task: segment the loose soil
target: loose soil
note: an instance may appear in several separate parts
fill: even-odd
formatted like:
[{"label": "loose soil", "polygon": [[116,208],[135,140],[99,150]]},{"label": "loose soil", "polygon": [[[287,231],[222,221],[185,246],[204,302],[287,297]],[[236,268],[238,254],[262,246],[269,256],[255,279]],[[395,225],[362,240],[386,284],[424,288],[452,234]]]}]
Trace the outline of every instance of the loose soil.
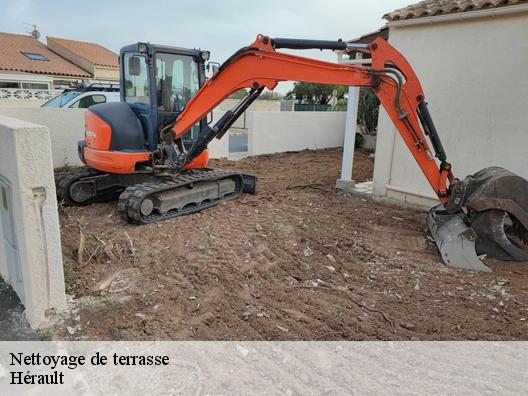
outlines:
[{"label": "loose soil", "polygon": [[[474,340],[528,340],[528,264],[486,260],[493,273],[478,273],[446,267],[439,258],[435,245],[428,236],[423,212],[395,207],[337,193],[334,187],[340,171],[341,150],[332,149],[253,157],[234,162],[225,160],[213,161],[212,166],[254,173],[259,177],[258,192],[193,215],[144,226],[131,225],[121,218],[114,203],[60,209],[63,254],[69,293],[73,294],[75,303],[69,315],[53,329],[56,338],[102,340]],[[372,178],[373,160],[360,151],[354,159],[354,179],[362,181]]]}]

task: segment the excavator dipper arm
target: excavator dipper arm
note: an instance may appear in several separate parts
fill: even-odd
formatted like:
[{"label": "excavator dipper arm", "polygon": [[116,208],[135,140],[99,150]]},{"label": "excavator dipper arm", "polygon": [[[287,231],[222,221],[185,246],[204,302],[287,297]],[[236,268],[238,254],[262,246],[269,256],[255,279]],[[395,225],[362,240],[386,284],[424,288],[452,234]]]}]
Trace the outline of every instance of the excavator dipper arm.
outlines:
[{"label": "excavator dipper arm", "polygon": [[[267,36],[259,35],[254,43],[238,51],[222,65],[218,72],[212,76],[189,102],[172,127],[173,137],[180,138],[230,94],[241,88],[249,88],[250,92],[247,103],[240,105],[244,109],[258,96],[264,87],[272,90],[281,81],[299,81],[340,85],[373,87],[382,104],[431,186],[442,202],[446,203],[449,199],[448,178],[450,183],[454,183],[449,165],[426,106],[424,93],[417,77],[406,59],[383,39],[378,39],[367,46],[358,45],[354,46],[342,41],[330,41],[283,39],[271,39]],[[279,52],[275,48],[304,49],[308,48],[327,49],[356,50],[370,53],[372,60],[371,67],[332,63]],[[224,135],[227,125],[231,126],[234,117],[242,113],[236,111],[229,112],[212,127],[203,130],[187,154],[187,163],[201,153],[215,136]],[[436,156],[441,160],[438,165],[426,139],[426,133],[430,137]]]},{"label": "excavator dipper arm", "polygon": [[[272,89],[281,81],[299,81],[329,84],[372,87],[412,155],[442,204],[432,208],[427,218],[427,223],[445,263],[452,266],[484,271],[491,270],[478,259],[476,253],[508,260],[528,260],[528,246],[511,239],[508,233],[509,228],[516,230],[517,241],[528,242],[528,208],[526,197],[528,193],[528,182],[516,175],[501,168],[487,168],[460,181],[454,178],[438,135],[429,113],[422,88],[416,75],[406,59],[383,39],[378,38],[367,46],[350,44],[340,41],[329,41],[282,39],[271,39],[260,34],[254,43],[236,52],[200,89],[177,119],[172,128],[171,139],[179,138],[231,93],[241,88],[250,88],[249,94],[237,107],[226,113],[214,125],[203,128],[191,147],[183,156],[182,166],[186,166],[207,149],[207,144],[215,137],[220,138],[251,103],[265,88]],[[331,63],[278,52],[277,48],[304,49],[308,48],[368,52],[371,57],[371,67]]]}]

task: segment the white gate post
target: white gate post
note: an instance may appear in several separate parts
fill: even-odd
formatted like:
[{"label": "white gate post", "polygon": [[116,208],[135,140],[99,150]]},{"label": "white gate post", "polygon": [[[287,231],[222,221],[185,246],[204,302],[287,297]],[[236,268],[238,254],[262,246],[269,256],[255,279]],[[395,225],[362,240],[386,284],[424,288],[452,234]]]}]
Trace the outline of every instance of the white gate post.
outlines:
[{"label": "white gate post", "polygon": [[0,173],[2,177],[0,197],[0,260],[10,260],[6,265],[0,265],[1,276],[11,282],[25,307],[25,314],[31,326],[35,328],[47,321],[49,313],[61,311],[67,307],[66,301],[63,264],[60,237],[60,232],[49,131],[46,127],[7,117],[0,115]]},{"label": "white gate post", "polygon": [[336,188],[342,190],[348,191],[354,188],[355,183],[352,177],[353,162],[356,130],[360,88],[349,86],[347,108],[345,127],[345,135],[344,139],[341,177],[336,182]]}]

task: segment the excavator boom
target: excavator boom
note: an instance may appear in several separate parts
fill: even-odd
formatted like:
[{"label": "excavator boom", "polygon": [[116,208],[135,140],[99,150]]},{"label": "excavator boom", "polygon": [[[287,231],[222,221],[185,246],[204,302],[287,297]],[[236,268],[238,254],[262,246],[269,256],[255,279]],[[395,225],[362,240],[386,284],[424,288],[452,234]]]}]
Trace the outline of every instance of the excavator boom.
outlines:
[{"label": "excavator boom", "polygon": [[[171,128],[175,138],[180,138],[230,94],[242,88],[248,88],[256,92],[264,87],[273,90],[279,81],[301,81],[328,84],[371,87],[375,90],[382,104],[431,186],[442,202],[447,202],[449,198],[448,178],[453,181],[450,168],[428,112],[424,93],[417,77],[409,64],[402,55],[382,39],[378,39],[366,47],[359,45],[354,46],[341,41],[298,40],[292,39],[271,39],[267,36],[259,35],[254,43],[240,50],[224,63],[218,72],[210,78],[191,100]],[[372,58],[372,67],[338,64],[277,52],[274,47],[298,49],[303,48],[358,50],[369,52]],[[193,159],[205,149],[207,144],[226,127],[213,130],[206,130],[188,154],[188,159]],[[436,154],[441,160],[440,167],[436,162],[421,126],[420,120],[431,137]]]}]

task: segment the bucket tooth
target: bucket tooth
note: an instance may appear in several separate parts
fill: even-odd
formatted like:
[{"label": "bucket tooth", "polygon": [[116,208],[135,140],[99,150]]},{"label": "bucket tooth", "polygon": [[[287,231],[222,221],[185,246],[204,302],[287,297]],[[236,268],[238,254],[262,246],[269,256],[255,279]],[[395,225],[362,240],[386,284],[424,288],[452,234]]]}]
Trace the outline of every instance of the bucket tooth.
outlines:
[{"label": "bucket tooth", "polygon": [[475,244],[477,236],[474,230],[466,225],[463,212],[452,214],[446,212],[442,204],[431,209],[427,217],[427,224],[432,236],[433,237],[445,264],[452,267],[476,271],[491,272],[491,269],[480,261],[476,253]]},{"label": "bucket tooth", "polygon": [[474,175],[467,178],[465,182],[469,187],[469,192],[465,205],[469,214],[469,223],[477,235],[476,247],[478,254],[485,254],[502,260],[517,261],[528,261],[528,246],[526,242],[528,234],[528,181],[521,177],[505,169],[498,167],[490,167],[481,170]]},{"label": "bucket tooth", "polygon": [[[528,261],[528,251],[521,248],[525,241],[521,239],[521,235],[517,235],[519,238],[519,242],[516,246],[507,235],[507,226],[511,228],[513,234],[514,228],[514,224],[508,224],[509,216],[505,211],[495,209],[491,209],[475,214],[471,220],[471,226],[477,235],[476,245],[476,249],[479,254],[485,254],[498,259],[508,261]],[[517,226],[522,227],[522,225]]]}]

